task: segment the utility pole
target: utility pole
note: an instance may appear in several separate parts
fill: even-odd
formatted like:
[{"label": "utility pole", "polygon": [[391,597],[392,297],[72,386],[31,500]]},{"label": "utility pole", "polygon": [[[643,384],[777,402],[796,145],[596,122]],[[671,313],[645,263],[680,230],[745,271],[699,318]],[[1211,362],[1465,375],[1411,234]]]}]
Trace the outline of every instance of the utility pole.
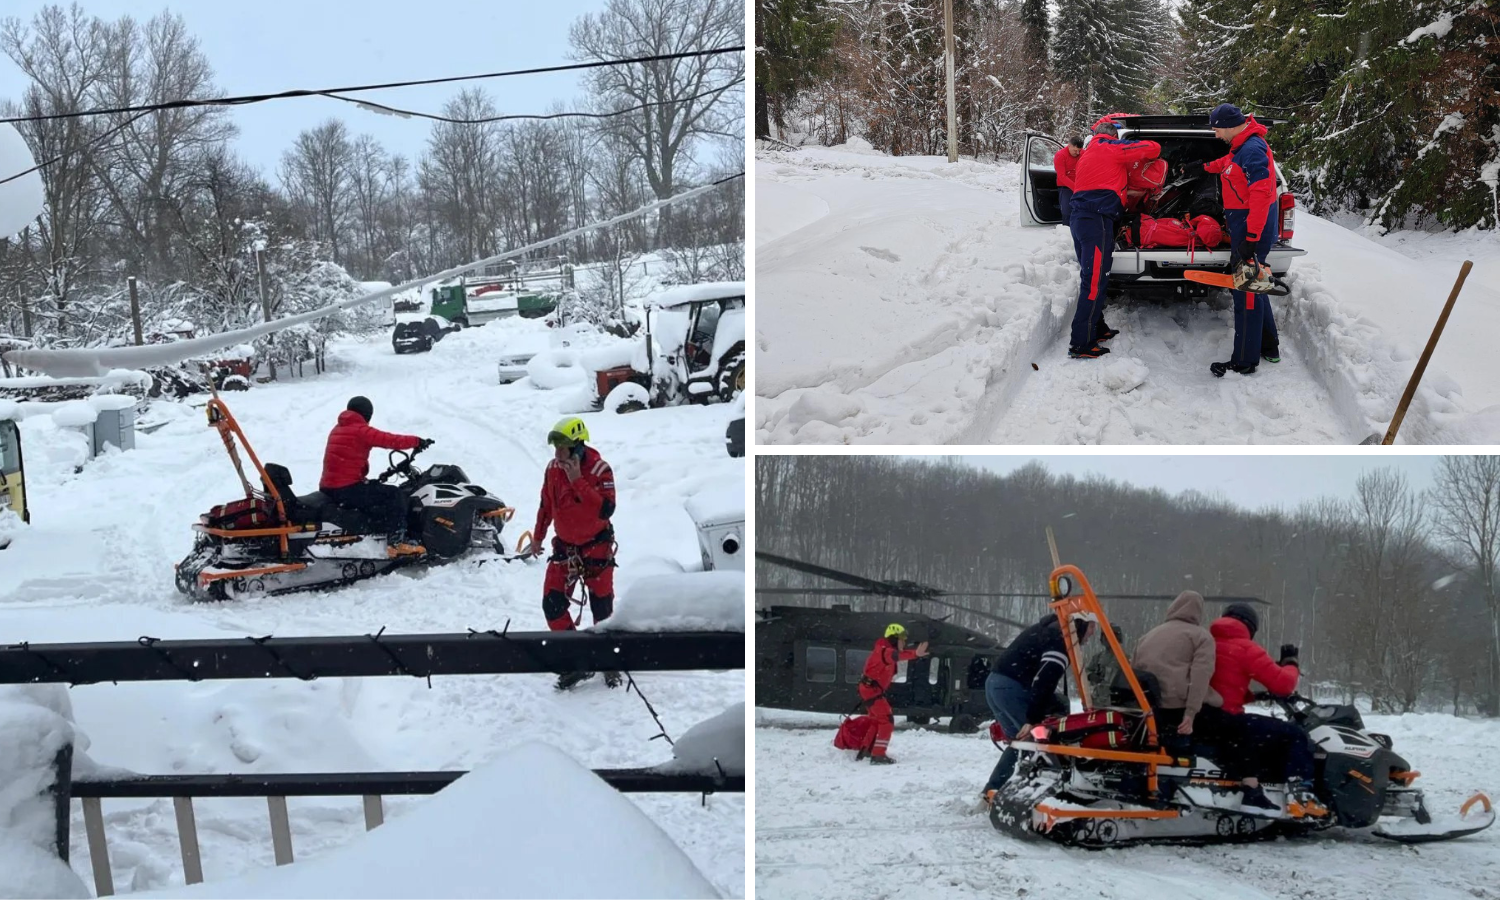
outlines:
[{"label": "utility pole", "polygon": [[143,346],[143,338],[137,287],[137,277],[129,276],[128,281],[131,315],[134,333],[135,346]]},{"label": "utility pole", "polygon": [[948,161],[952,163],[958,161],[955,102],[955,50],[952,19],[952,0],[944,0],[945,51],[947,120],[947,133]]},{"label": "utility pole", "polygon": [[23,330],[23,337],[29,340],[32,336],[32,323],[30,306],[29,301],[22,288],[18,284],[17,289],[17,294],[22,314]]},{"label": "utility pole", "polygon": [[[258,288],[263,312],[263,322],[271,322],[271,311],[265,288],[265,271],[262,249],[258,244],[255,249]],[[276,377],[274,350],[274,335],[269,335],[268,340],[270,351],[268,355],[269,374],[270,380],[275,381]]]}]

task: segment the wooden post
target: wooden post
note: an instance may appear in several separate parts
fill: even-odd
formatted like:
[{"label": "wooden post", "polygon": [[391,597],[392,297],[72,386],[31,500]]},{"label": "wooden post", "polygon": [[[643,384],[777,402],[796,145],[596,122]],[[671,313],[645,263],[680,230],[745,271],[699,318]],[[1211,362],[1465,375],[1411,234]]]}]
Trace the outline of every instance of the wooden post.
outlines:
[{"label": "wooden post", "polygon": [[947,150],[949,163],[956,162],[958,158],[955,101],[955,48],[952,18],[952,0],[944,0],[945,51],[947,123]]},{"label": "wooden post", "polygon": [[367,831],[383,824],[383,803],[380,795],[363,795],[364,814]]},{"label": "wooden post", "polygon": [[190,885],[203,882],[203,875],[200,852],[191,797],[173,797],[173,801],[179,835],[179,839],[186,883]]},{"label": "wooden post", "polygon": [[83,797],[82,802],[86,834],[97,896],[112,896],[114,889],[102,814],[102,805],[99,797]]},{"label": "wooden post", "polygon": [[267,796],[275,862],[279,866],[293,863],[293,852],[286,798],[281,796]]},{"label": "wooden post", "polygon": [[1397,408],[1392,421],[1381,443],[1386,446],[1392,444],[1406,412],[1408,406],[1423,375],[1457,298],[1466,279],[1472,268],[1472,261],[1467,260],[1462,265],[1461,270],[1443,309]]},{"label": "wooden post", "polygon": [[133,326],[135,346],[143,346],[143,338],[139,304],[138,299],[137,280],[136,276],[128,276],[128,285],[130,300],[131,317]]}]

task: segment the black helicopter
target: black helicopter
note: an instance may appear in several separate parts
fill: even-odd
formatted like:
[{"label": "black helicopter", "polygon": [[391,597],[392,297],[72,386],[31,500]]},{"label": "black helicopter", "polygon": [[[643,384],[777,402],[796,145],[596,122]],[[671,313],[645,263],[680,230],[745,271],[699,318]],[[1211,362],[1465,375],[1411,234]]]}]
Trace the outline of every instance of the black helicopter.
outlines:
[{"label": "black helicopter", "polygon": [[[1009,642],[929,615],[907,611],[909,603],[927,603],[1005,625],[1012,635],[1032,624],[956,603],[950,598],[969,597],[1052,599],[1049,594],[951,592],[903,580],[877,580],[759,550],[758,561],[840,583],[844,587],[756,587],[757,595],[781,596],[895,598],[901,601],[901,611],[857,611],[847,604],[834,604],[831,608],[775,605],[757,609],[755,656],[755,703],[760,707],[809,712],[851,714],[859,703],[856,688],[869,653],[893,620],[907,627],[909,646],[928,641],[929,657],[909,661],[885,694],[896,715],[922,726],[947,717],[946,731],[971,734],[992,717],[983,692],[991,661]],[[1100,599],[1171,601],[1175,595],[1100,595]],[[1246,602],[1269,605],[1253,597],[1208,597],[1209,602]]]}]

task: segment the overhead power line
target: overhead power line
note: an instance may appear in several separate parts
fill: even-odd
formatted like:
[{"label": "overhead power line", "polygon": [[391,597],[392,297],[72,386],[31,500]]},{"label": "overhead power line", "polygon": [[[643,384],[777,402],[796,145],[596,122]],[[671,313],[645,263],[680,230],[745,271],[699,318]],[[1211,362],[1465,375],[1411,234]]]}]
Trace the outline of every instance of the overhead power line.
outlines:
[{"label": "overhead power line", "polygon": [[0,122],[13,123],[52,120],[210,106],[236,106],[288,98],[353,93],[527,75],[584,70],[634,64],[711,56],[743,51],[746,47],[740,45],[667,54],[611,60],[604,60],[479,74],[356,86],[315,89],[297,89],[268,94],[247,95],[232,97],[189,99],[152,104],[0,119]]},{"label": "overhead power line", "polygon": [[578,112],[568,112],[549,114],[512,114],[470,119],[461,119],[399,108],[364,100],[332,94],[323,94],[322,96],[351,103],[378,113],[408,118],[420,118],[454,124],[471,125],[520,120],[549,120],[571,118],[605,119],[651,108],[689,102],[718,94],[745,82],[741,78],[690,96],[661,101],[650,102],[602,113]]},{"label": "overhead power line", "polygon": [[99,145],[136,121],[149,114],[149,112],[143,112],[133,116],[89,141],[82,147],[67,150],[30,168],[1,179],[0,186],[60,161],[70,155]]}]

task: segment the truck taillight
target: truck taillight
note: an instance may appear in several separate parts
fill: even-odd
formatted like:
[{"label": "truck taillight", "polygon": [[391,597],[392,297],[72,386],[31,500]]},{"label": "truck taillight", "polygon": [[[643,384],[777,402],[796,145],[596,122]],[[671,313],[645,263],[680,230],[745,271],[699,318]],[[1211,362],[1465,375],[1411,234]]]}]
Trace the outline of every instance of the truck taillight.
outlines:
[{"label": "truck taillight", "polygon": [[1280,216],[1279,221],[1279,240],[1288,241],[1292,239],[1295,219],[1295,200],[1292,193],[1282,193],[1279,199]]}]

